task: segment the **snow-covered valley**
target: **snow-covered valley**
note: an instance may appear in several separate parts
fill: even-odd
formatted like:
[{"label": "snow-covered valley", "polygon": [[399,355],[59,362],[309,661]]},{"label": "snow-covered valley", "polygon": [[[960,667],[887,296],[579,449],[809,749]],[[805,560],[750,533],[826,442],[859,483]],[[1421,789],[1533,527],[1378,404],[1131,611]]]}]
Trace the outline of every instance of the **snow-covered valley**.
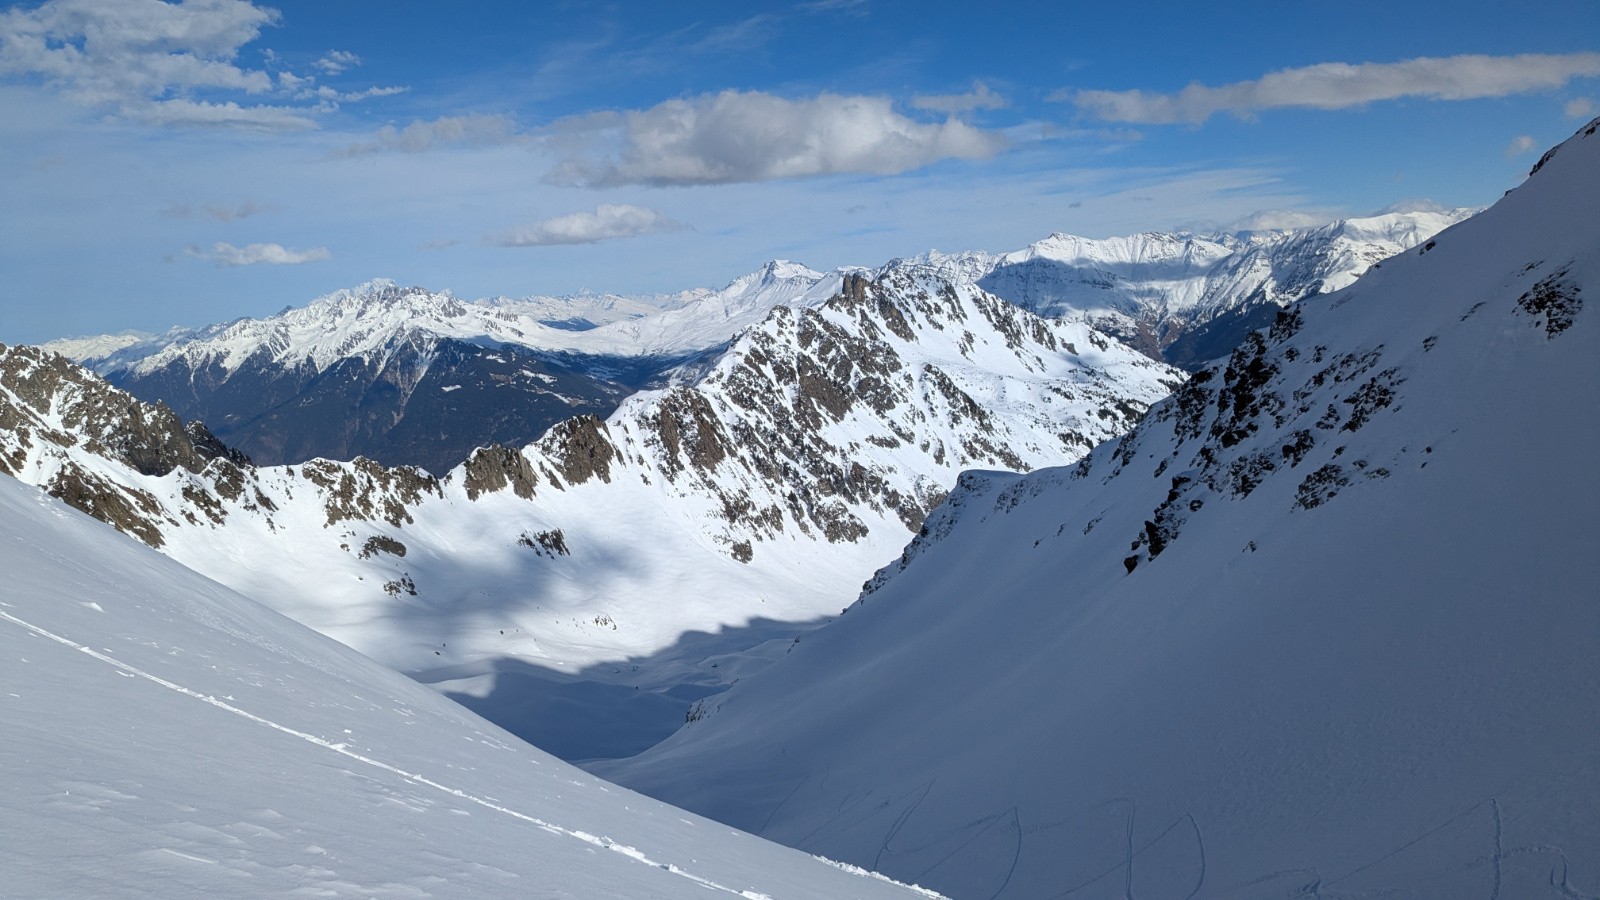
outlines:
[{"label": "snow-covered valley", "polygon": [[[778,262],[724,290],[669,297],[472,302],[379,282],[274,317],[152,339],[58,343],[108,373],[146,367],[177,383],[254,371],[230,390],[247,394],[278,368],[411,396],[493,397],[501,384],[567,403],[581,374],[609,413],[561,417],[530,444],[480,446],[442,475],[361,459],[260,466],[166,405],[146,403],[49,350],[0,346],[0,470],[45,492],[7,482],[5,621],[26,738],[11,745],[26,818],[6,840],[26,848],[18,882],[41,892],[330,890],[360,893],[551,890],[577,895],[657,896],[710,889],[757,895],[867,896],[899,887],[758,843],[702,845],[682,827],[722,831],[572,771],[516,737],[665,801],[791,846],[961,896],[1589,895],[1599,891],[1592,698],[1600,684],[1592,511],[1600,496],[1584,455],[1597,439],[1593,328],[1582,303],[1600,268],[1583,200],[1600,189],[1593,124],[1489,212],[1390,216],[1283,234],[1048,239],[1016,254],[938,254],[828,274]],[[1258,320],[1267,325],[1189,379],[1151,355],[1191,354]],[[481,848],[434,820],[391,822],[391,809],[496,817]],[[98,826],[116,846],[63,888],[61,857]],[[94,677],[156,695],[70,707]],[[436,691],[426,691],[249,603],[282,612]],[[503,865],[526,827],[550,846]],[[525,762],[570,787],[553,794],[515,769]],[[555,351],[608,362],[558,375]],[[616,373],[622,358],[671,360],[667,368]],[[257,807],[269,771],[295,785]],[[344,816],[361,838],[338,843],[328,824]],[[75,661],[35,670],[36,646]],[[150,546],[93,526],[51,496]],[[433,848],[386,867],[384,856],[406,846]],[[529,882],[543,858],[561,877]]]}]

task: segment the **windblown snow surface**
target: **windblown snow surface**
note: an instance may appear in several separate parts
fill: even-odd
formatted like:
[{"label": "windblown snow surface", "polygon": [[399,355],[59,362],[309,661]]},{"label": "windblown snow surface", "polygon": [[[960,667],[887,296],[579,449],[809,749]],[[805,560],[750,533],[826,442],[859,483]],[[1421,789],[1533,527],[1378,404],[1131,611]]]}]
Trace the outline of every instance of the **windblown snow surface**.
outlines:
[{"label": "windblown snow surface", "polygon": [[717,896],[904,897],[919,892],[766,842],[606,784],[517,740],[435,693],[240,596],[19,482],[0,478],[0,753],[0,892],[11,897],[250,897],[274,894],[356,897],[698,897]]},{"label": "windblown snow surface", "polygon": [[963,897],[1177,898],[1368,897],[1600,897],[1600,482],[1593,463],[1600,432],[1600,223],[1600,119],[1572,137],[1495,207],[1367,273],[1354,287],[1304,301],[1150,412],[1130,436],[1100,447],[1079,466],[1020,475],[970,472],[897,563],[884,569],[843,618],[803,639],[784,659],[700,705],[694,721],[651,752],[593,769],[660,798],[797,847],[865,865]]}]

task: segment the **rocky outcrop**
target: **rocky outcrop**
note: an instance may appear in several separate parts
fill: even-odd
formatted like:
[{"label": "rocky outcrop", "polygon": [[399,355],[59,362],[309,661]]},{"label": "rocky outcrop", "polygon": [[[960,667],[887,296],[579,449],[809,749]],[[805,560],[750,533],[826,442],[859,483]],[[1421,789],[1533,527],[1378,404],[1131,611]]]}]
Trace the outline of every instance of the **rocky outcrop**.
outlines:
[{"label": "rocky outcrop", "polygon": [[460,470],[468,499],[475,500],[482,494],[496,492],[509,487],[518,496],[524,499],[533,499],[539,478],[524,455],[518,450],[500,445],[494,445],[475,450]]},{"label": "rocky outcrop", "polygon": [[360,456],[349,464],[316,459],[299,467],[300,476],[320,489],[328,526],[347,521],[384,521],[395,527],[413,522],[410,510],[426,496],[441,496],[440,481],[422,470],[408,467],[389,468]]}]

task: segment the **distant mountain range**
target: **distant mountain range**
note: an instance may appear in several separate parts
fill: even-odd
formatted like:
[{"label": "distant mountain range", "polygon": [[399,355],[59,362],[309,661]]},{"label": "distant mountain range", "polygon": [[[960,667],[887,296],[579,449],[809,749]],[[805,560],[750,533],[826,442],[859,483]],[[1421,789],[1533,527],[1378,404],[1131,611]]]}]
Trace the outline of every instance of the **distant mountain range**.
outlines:
[{"label": "distant mountain range", "polygon": [[117,385],[151,402],[165,402],[187,420],[204,420],[220,438],[266,465],[364,456],[391,465],[419,465],[439,475],[460,464],[476,448],[496,443],[526,445],[556,423],[581,414],[608,416],[623,398],[645,387],[666,385],[779,304],[819,302],[829,285],[821,274],[788,264],[775,263],[722,289],[643,300],[613,297],[503,299],[466,302],[449,295],[377,281],[269,317],[156,336],[130,334],[61,341],[46,346],[88,363]]},{"label": "distant mountain range", "polygon": [[223,440],[265,465],[364,456],[388,465],[419,465],[441,476],[482,445],[526,445],[561,420],[583,414],[606,417],[626,395],[691,379],[742,331],[759,323],[776,307],[812,308],[836,293],[846,275],[904,273],[972,285],[1046,317],[1088,322],[1156,358],[1189,368],[1225,353],[1251,328],[1263,326],[1284,303],[1349,284],[1374,262],[1410,248],[1471,211],[1393,213],[1299,230],[1210,235],[1152,233],[1104,240],[1055,235],[1016,253],[929,254],[871,269],[842,269],[826,274],[778,260],[717,290],[634,298],[605,295],[464,301],[450,295],[378,280],[269,317],[156,335],[128,334],[64,340],[46,346],[85,363],[142,399],[166,403],[187,420],[201,419]]},{"label": "distant mountain range", "polygon": [[1151,356],[1193,370],[1227,353],[1250,331],[1270,323],[1276,309],[1303,298],[1348,286],[1376,262],[1416,246],[1443,229],[1472,215],[1473,209],[1415,211],[1341,220],[1313,228],[1213,234],[1154,233],[1099,239],[1056,234],[1022,250],[1004,254],[970,253],[925,255],[905,263],[926,266],[950,281],[972,281],[986,290],[1044,316],[1084,320],[1127,341]]},{"label": "distant mountain range", "polygon": [[853,607],[766,669],[695,705],[683,730],[639,757],[591,766],[610,779],[747,830],[965,897],[1575,897],[1600,895],[1600,773],[1597,769],[1600,613],[1600,483],[1592,460],[1600,435],[1600,217],[1600,119],[1548,154],[1529,179],[1487,211],[1377,265],[1352,286],[1292,305],[1149,411],[1129,434],[1101,445],[1076,465],[1021,474],[970,471],[902,553],[869,581]]}]

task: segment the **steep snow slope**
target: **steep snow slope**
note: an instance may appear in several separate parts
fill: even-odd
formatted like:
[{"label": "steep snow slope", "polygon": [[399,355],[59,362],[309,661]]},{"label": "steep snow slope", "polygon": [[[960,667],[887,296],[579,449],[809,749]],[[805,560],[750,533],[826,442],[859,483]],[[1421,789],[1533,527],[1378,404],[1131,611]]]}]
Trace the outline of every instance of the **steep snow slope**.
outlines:
[{"label": "steep snow slope", "polygon": [[1023,476],[971,472],[896,563],[882,570],[844,617],[808,636],[780,661],[698,706],[693,723],[638,758],[593,767],[631,787],[795,846],[874,866],[961,897],[1591,897],[1600,894],[1600,652],[1600,576],[1593,565],[1600,542],[1600,484],[1591,459],[1600,437],[1600,323],[1591,307],[1599,287],[1600,120],[1579,132],[1497,206],[1373,270],[1346,291],[1303,301],[1151,411],[1129,436],[1101,447],[1077,466]]},{"label": "steep snow slope", "polygon": [[[689,703],[781,654],[797,634],[849,603],[866,577],[900,548],[965,467],[1031,468],[1069,461],[1126,427],[1177,383],[1174,372],[1079,324],[1048,322],[978,291],[892,273],[877,282],[849,275],[836,296],[813,309],[777,308],[694,384],[634,396],[605,423],[590,417],[566,421],[526,450],[488,448],[443,479],[363,461],[260,468],[190,450],[173,414],[144,407],[63,359],[23,347],[0,353],[0,467],[140,536],[189,566],[418,678],[469,698],[483,713],[568,758],[636,753],[680,724]],[[544,715],[552,703],[590,718]]]},{"label": "steep snow slope", "polygon": [[498,896],[651,897],[659,896],[910,897],[917,892],[782,848],[611,786],[526,745],[436,694],[192,572],[22,484],[0,480],[0,669],[5,739],[0,745],[0,780],[6,799],[0,826],[0,884],[15,897],[252,897],[276,894],[427,897]]}]

